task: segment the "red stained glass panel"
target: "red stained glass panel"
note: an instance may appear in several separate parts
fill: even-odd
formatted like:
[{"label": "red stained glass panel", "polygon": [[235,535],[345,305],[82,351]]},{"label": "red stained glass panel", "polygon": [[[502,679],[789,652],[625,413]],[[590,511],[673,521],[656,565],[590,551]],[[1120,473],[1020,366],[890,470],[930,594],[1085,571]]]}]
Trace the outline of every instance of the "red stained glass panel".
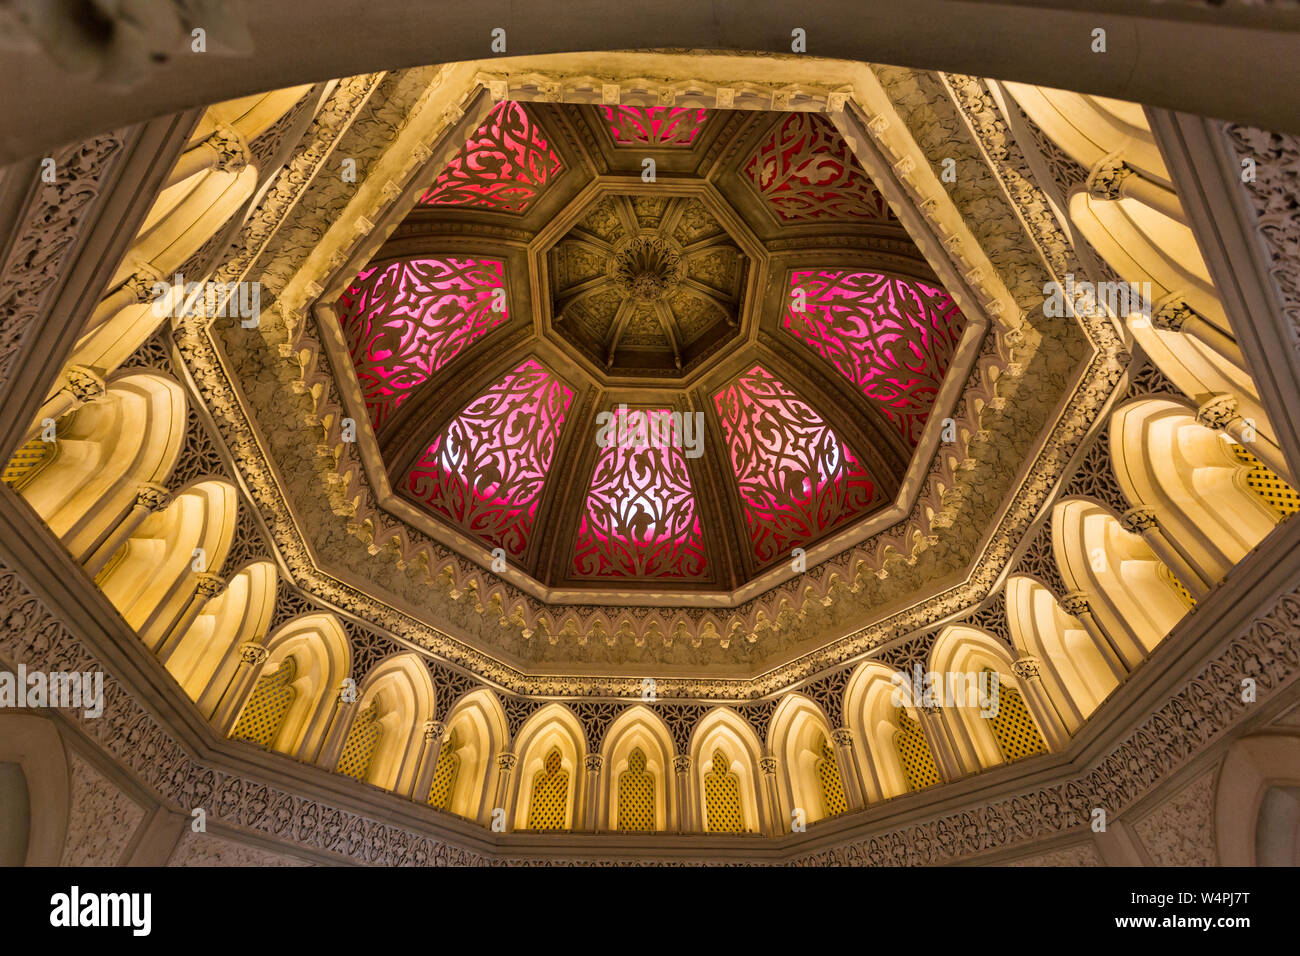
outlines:
[{"label": "red stained glass panel", "polygon": [[714,401],[736,479],[755,557],[763,565],[863,513],[876,498],[875,485],[862,462],[813,408],[798,398],[790,388],[757,365],[714,394]]},{"label": "red stained glass panel", "polygon": [[682,107],[670,107],[600,106],[616,144],[620,146],[642,146],[660,148],[691,146],[695,141],[707,117],[706,108]]},{"label": "red stained glass panel", "polygon": [[561,160],[538,124],[521,104],[504,100],[492,110],[484,124],[475,132],[420,199],[421,204],[470,206],[517,214],[525,212],[545,187],[558,176],[562,168]]},{"label": "red stained glass panel", "polygon": [[504,293],[504,266],[499,260],[451,258],[408,259],[386,266],[363,270],[338,300],[338,316],[372,424],[377,431],[412,391],[479,337],[508,319]]},{"label": "red stained glass panel", "polygon": [[706,564],[701,525],[683,448],[663,437],[682,433],[671,424],[672,413],[669,409],[629,410],[621,408],[613,413],[612,425],[597,459],[578,530],[573,565],[576,577],[615,577],[690,578],[705,573]]},{"label": "red stained glass panel", "polygon": [[780,221],[844,221],[877,222],[890,221],[893,217],[884,199],[858,163],[850,148],[830,121],[821,115],[807,112],[792,112],[774,125],[745,164],[744,173]]},{"label": "red stained glass panel", "polygon": [[894,278],[875,273],[842,270],[794,271],[791,276],[791,293],[782,322],[784,328],[837,370],[879,406],[900,433],[914,448],[918,442],[967,321],[949,294],[924,283]]},{"label": "red stained glass panel", "polygon": [[406,476],[406,489],[424,505],[493,548],[501,548],[514,558],[524,554],[535,520],[540,496],[555,456],[557,444],[574,392],[534,359],[528,359],[474,400],[434,438],[420,460]]}]

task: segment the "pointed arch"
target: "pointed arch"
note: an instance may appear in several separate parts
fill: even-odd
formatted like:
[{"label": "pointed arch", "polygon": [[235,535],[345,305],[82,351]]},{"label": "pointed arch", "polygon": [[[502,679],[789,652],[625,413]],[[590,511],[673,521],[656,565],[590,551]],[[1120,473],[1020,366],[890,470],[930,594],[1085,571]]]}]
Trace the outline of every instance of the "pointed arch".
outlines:
[{"label": "pointed arch", "polygon": [[1224,434],[1197,423],[1194,409],[1181,402],[1155,397],[1135,399],[1119,407],[1111,416],[1110,447],[1114,472],[1123,492],[1135,504],[1153,508],[1162,530],[1208,582],[1217,582],[1272,530],[1279,519],[1245,483],[1252,468],[1236,455]]},{"label": "pointed arch", "polygon": [[272,561],[259,561],[248,565],[233,576],[220,593],[209,600],[164,662],[167,669],[203,714],[210,718],[238,666],[238,646],[244,643],[261,643],[267,633],[274,612],[278,574]]},{"label": "pointed arch", "polygon": [[[607,783],[598,813],[601,828],[615,830],[637,829],[666,830],[676,824],[680,810],[676,805],[673,764],[674,749],[671,734],[661,718],[647,706],[639,704],[622,711],[605,733],[602,751]],[[637,816],[638,825],[630,827],[624,817],[632,815],[629,800],[634,795],[643,812]],[[632,766],[633,751],[641,753],[641,769],[637,772]],[[626,791],[626,786],[636,785],[636,792]]]},{"label": "pointed arch", "polygon": [[869,802],[887,799],[940,782],[940,777],[931,742],[927,740],[911,692],[910,678],[878,661],[865,661],[855,669],[845,688],[845,714],[847,725],[852,731],[860,765],[864,768],[864,781]]},{"label": "pointed arch", "polygon": [[1124,666],[1109,646],[1092,635],[1077,618],[1067,613],[1051,590],[1040,581],[1025,575],[1016,575],[1007,580],[1006,602],[1009,632],[1020,656],[1036,658],[1044,664],[1041,678],[1045,691],[1061,718],[1068,733],[1074,734],[1102,701],[1118,686],[1125,673]]},{"label": "pointed arch", "polygon": [[[516,792],[515,829],[531,829],[533,824],[542,823],[548,828],[571,830],[581,825],[577,812],[585,798],[583,773],[586,741],[582,726],[570,709],[560,703],[551,703],[534,713],[519,731],[515,747],[518,774]],[[538,800],[541,795],[550,798],[556,809],[546,813]],[[560,794],[560,779],[564,784]],[[559,760],[552,757],[553,750]],[[538,790],[539,778],[543,782]]]},{"label": "pointed arch", "polygon": [[[703,831],[710,832],[740,832],[761,833],[765,830],[766,814],[761,797],[760,761],[762,754],[761,746],[750,725],[733,710],[721,705],[708,712],[697,725],[692,735],[690,749],[696,782],[694,797],[700,810],[697,816]],[[719,800],[729,801],[733,785],[738,809],[735,819],[721,817]],[[710,797],[714,797],[712,819],[710,811]]]},{"label": "pointed arch", "polygon": [[287,658],[293,661],[292,698],[267,748],[304,761],[314,761],[322,745],[337,704],[337,691],[351,667],[351,648],[345,631],[336,616],[326,613],[314,613],[295,618],[281,626],[266,643],[267,657],[257,669],[244,701],[235,711],[235,718],[231,722],[232,734],[255,691],[256,683],[278,673]]},{"label": "pointed arch", "polygon": [[1184,590],[1141,537],[1124,529],[1118,517],[1109,508],[1091,499],[1071,497],[1058,501],[1052,512],[1053,551],[1065,585],[1086,595],[1094,618],[1114,643],[1127,668],[1131,670],[1167,635],[1192,605]]},{"label": "pointed arch", "polygon": [[[456,756],[457,768],[445,807],[448,811],[485,825],[489,823],[499,775],[496,756],[507,749],[509,737],[504,711],[498,697],[488,688],[480,688],[460,699],[449,713],[445,721],[449,741],[453,743],[451,751]],[[441,768],[435,768],[435,776]]]},{"label": "pointed arch", "polygon": [[[973,772],[999,765],[1015,757],[1008,750],[1000,717],[1014,719],[1028,713],[1028,703],[1013,669],[1013,661],[1007,648],[990,634],[974,627],[959,624],[944,627],[931,649],[929,668],[931,673],[947,682],[951,699],[943,700],[942,715],[955,743],[959,759],[968,771]],[[1026,750],[1030,753],[1047,751],[1042,725],[1046,715],[1033,713],[1031,726],[1009,727],[1004,729],[1022,731],[1028,740]],[[981,682],[981,674],[990,674],[987,685]]]},{"label": "pointed arch", "polygon": [[218,574],[232,543],[237,519],[237,496],[234,486],[226,480],[206,479],[181,490],[164,510],[148,516],[115,554],[96,578],[96,583],[149,648],[157,649],[195,595],[201,573]]},{"label": "pointed arch", "polygon": [[768,751],[779,760],[778,791],[782,821],[792,820],[795,809],[802,810],[805,822],[810,823],[847,811],[843,780],[847,768],[841,768],[832,747],[830,751],[831,766],[826,766],[826,753],[831,737],[831,728],[823,710],[807,696],[792,693],[783,697],[775,710],[769,727]]},{"label": "pointed arch", "polygon": [[410,793],[416,783],[421,755],[425,747],[424,726],[435,713],[435,692],[426,661],[409,650],[386,658],[371,669],[359,686],[354,721],[360,721],[363,714],[373,713],[374,744],[359,778],[380,787],[402,794]]},{"label": "pointed arch", "polygon": [[53,448],[38,467],[24,476],[17,489],[79,562],[85,560],[116,525],[130,513],[141,485],[164,483],[174,467],[184,440],[188,404],[184,390],[174,379],[155,373],[130,373],[112,380],[103,397],[63,416],[56,424]]}]

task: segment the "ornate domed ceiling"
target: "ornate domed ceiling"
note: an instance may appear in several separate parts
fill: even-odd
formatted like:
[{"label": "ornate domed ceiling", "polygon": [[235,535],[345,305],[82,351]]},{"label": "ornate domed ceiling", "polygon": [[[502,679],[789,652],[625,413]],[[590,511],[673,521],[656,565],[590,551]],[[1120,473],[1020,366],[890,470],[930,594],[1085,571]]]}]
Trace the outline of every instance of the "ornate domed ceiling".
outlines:
[{"label": "ornate domed ceiling", "polygon": [[809,550],[862,537],[857,528],[898,501],[968,324],[831,121],[814,112],[560,105],[503,101],[472,131],[372,260],[346,288],[333,309],[356,381],[387,478],[416,522],[473,561],[520,570],[542,587],[594,599],[619,591],[652,592],[658,600],[728,594],[774,568],[801,570]]}]

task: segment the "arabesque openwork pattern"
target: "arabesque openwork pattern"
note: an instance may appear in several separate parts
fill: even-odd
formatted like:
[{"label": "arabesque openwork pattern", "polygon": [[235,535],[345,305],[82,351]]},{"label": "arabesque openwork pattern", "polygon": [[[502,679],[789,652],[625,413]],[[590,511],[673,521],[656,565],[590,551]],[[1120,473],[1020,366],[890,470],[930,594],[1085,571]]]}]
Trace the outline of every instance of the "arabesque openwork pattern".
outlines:
[{"label": "arabesque openwork pattern", "polygon": [[620,146],[642,146],[658,148],[675,147],[690,147],[695,141],[706,120],[707,112],[706,108],[678,107],[643,107],[620,105],[600,107],[616,144]]},{"label": "arabesque openwork pattern", "polygon": [[526,211],[544,187],[558,176],[562,167],[561,159],[527,109],[519,103],[503,100],[489,115],[487,120],[471,137],[419,201],[428,205],[461,205],[519,214]]},{"label": "arabesque openwork pattern", "polygon": [[420,384],[481,336],[509,319],[504,293],[504,265],[497,260],[447,257],[410,259],[362,271],[338,300],[338,317],[372,425],[378,429]]},{"label": "arabesque openwork pattern", "polygon": [[502,547],[511,557],[524,554],[533,526],[541,493],[555,457],[556,448],[574,392],[537,361],[528,358],[473,401],[436,436],[406,477],[405,489],[429,509],[453,522],[492,547]]},{"label": "arabesque openwork pattern", "polygon": [[739,489],[755,556],[763,564],[863,513],[877,499],[876,487],[864,464],[812,407],[760,365],[754,367],[713,395]]},{"label": "arabesque openwork pattern", "polygon": [[774,124],[770,133],[763,138],[744,167],[744,173],[775,215],[782,221],[829,221],[886,222],[894,218],[884,199],[859,164],[851,149],[829,121],[819,114],[799,111],[787,114]]},{"label": "arabesque openwork pattern", "polygon": [[782,323],[783,328],[810,348],[874,402],[914,448],[918,443],[966,324],[964,317],[949,294],[924,283],[895,278],[878,273],[843,270],[795,270],[790,277],[790,293]]},{"label": "arabesque openwork pattern", "polygon": [[583,577],[635,577],[688,578],[704,573],[706,566],[702,527],[684,454],[674,430],[671,409],[630,410],[618,409],[597,459],[578,530],[573,563],[574,574]]}]

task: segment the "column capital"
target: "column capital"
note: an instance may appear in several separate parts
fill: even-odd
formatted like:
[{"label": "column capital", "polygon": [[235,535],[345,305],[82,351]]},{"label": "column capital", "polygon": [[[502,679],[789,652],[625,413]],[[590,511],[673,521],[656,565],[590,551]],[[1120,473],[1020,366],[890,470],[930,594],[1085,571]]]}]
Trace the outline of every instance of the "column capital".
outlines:
[{"label": "column capital", "polygon": [[1013,662],[1013,671],[1017,677],[1023,680],[1035,680],[1039,678],[1040,672],[1041,661],[1037,658],[1030,656],[1026,656],[1020,658]]},{"label": "column capital", "polygon": [[62,376],[64,384],[62,389],[73,397],[74,408],[103,397],[106,392],[105,380],[93,369],[78,365],[68,365]]},{"label": "column capital", "polygon": [[777,771],[779,764],[777,758],[770,756],[765,756],[760,759],[760,770],[766,775],[774,775]]},{"label": "column capital", "polygon": [[499,770],[505,772],[511,771],[515,766],[518,758],[512,753],[504,752],[497,755],[497,765]]},{"label": "column capital", "polygon": [[424,735],[426,740],[431,741],[440,741],[445,732],[445,723],[435,720],[427,720],[424,725]]},{"label": "column capital", "polygon": [[1197,317],[1195,312],[1186,302],[1179,293],[1174,293],[1163,298],[1155,304],[1151,318],[1151,325],[1158,330],[1176,332],[1181,332],[1189,321]]},{"label": "column capital", "polygon": [[1075,616],[1090,613],[1090,607],[1086,593],[1079,591],[1072,591],[1063,596],[1060,603],[1063,609],[1069,614]]},{"label": "column capital", "polygon": [[159,483],[147,482],[138,486],[135,501],[136,505],[143,508],[150,513],[155,513],[164,509],[170,503],[171,497],[169,489]]},{"label": "column capital", "polygon": [[832,736],[833,742],[837,745],[846,747],[851,745],[853,741],[853,731],[847,727],[841,727],[832,731]]},{"label": "column capital", "polygon": [[214,168],[220,172],[238,173],[248,166],[251,156],[245,143],[237,131],[228,126],[222,126],[212,133],[203,143],[218,155]]},{"label": "column capital", "polygon": [[1203,426],[1217,430],[1223,430],[1233,421],[1240,417],[1238,413],[1238,402],[1235,397],[1227,393],[1217,393],[1211,396],[1198,407],[1196,415],[1197,422]]},{"label": "column capital", "polygon": [[1119,158],[1107,158],[1098,163],[1089,174],[1085,184],[1088,193],[1092,198],[1102,200],[1117,200],[1121,198],[1123,183],[1136,173]]},{"label": "column capital", "polygon": [[196,575],[197,579],[196,593],[206,598],[211,598],[221,593],[225,586],[225,581],[220,575],[210,572],[201,572]]},{"label": "column capital", "polygon": [[689,773],[692,763],[691,756],[680,755],[673,758],[673,763],[674,771],[679,774],[684,774]]},{"label": "column capital", "polygon": [[241,662],[250,666],[259,666],[267,660],[269,653],[265,647],[257,643],[245,642],[237,646]]},{"label": "column capital", "polygon": [[149,262],[140,262],[132,273],[123,283],[123,289],[130,292],[136,304],[145,304],[154,301],[156,297],[155,287],[161,283],[170,287],[171,283]]},{"label": "column capital", "polygon": [[585,769],[588,773],[597,772],[601,770],[603,763],[603,757],[599,754],[589,754],[584,757],[584,765]]},{"label": "column capital", "polygon": [[1141,507],[1128,510],[1121,517],[1122,523],[1126,530],[1140,535],[1147,531],[1158,529],[1159,523],[1155,512],[1150,508]]}]

